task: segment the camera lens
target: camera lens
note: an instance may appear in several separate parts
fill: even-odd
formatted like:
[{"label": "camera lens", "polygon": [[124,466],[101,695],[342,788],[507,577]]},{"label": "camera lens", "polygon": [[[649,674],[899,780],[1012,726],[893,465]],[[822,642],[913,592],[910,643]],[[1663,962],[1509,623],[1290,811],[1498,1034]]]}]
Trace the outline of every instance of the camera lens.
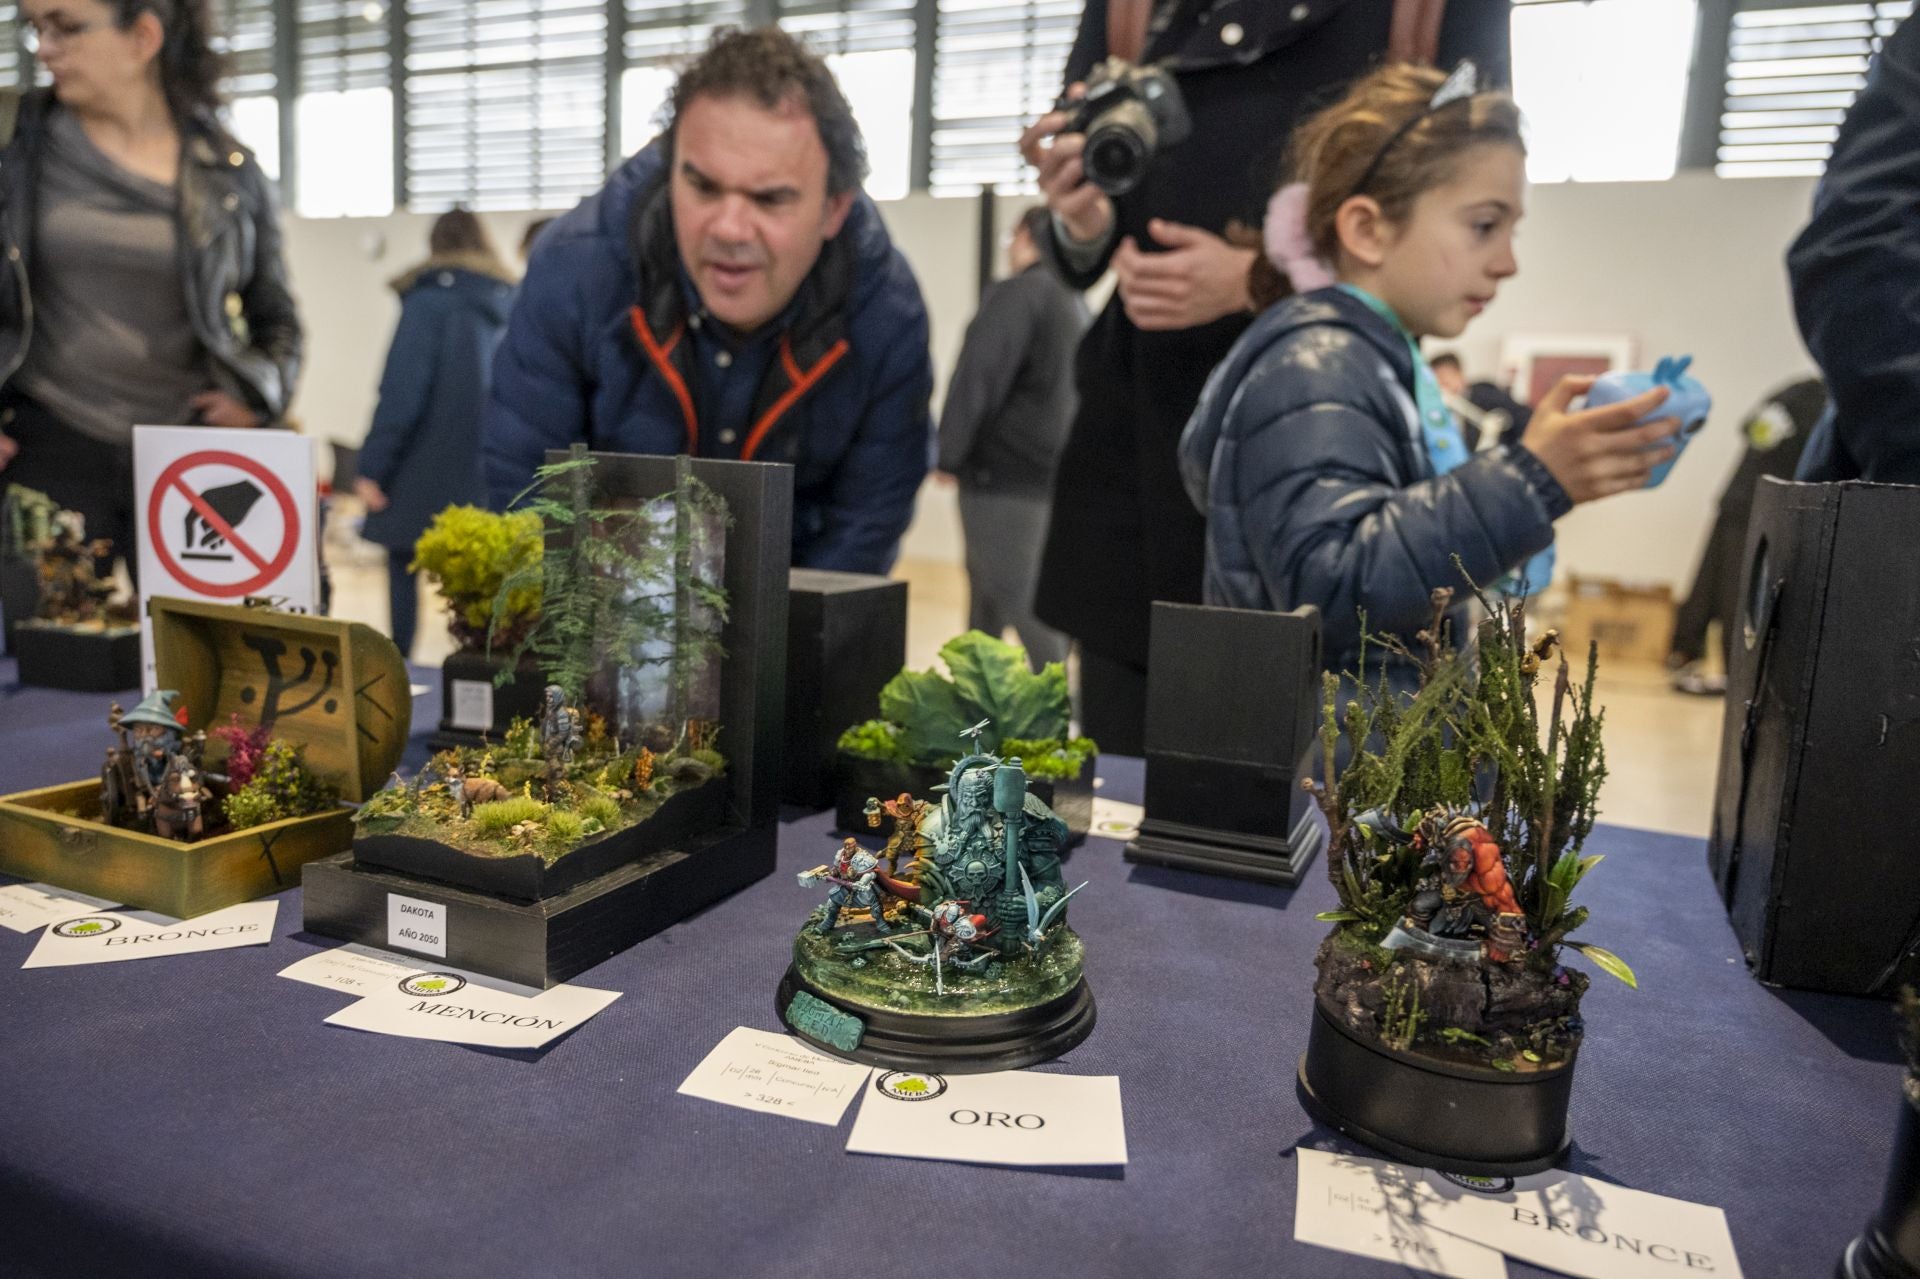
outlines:
[{"label": "camera lens", "polygon": [[1084,164],[1088,179],[1110,195],[1123,194],[1135,188],[1145,175],[1150,148],[1137,132],[1123,126],[1111,126],[1097,130],[1089,136],[1084,155]]}]

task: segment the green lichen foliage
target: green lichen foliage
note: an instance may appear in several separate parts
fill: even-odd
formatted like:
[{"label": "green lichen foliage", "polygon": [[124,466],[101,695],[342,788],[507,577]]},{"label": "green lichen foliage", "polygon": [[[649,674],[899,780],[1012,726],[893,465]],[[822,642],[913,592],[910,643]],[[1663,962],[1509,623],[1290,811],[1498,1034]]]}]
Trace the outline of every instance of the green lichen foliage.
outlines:
[{"label": "green lichen foliage", "polygon": [[[470,506],[452,506],[439,513],[416,543],[410,570],[428,572],[451,611],[448,625],[464,650],[481,651],[487,647],[489,627],[498,600],[501,614],[494,628],[493,643],[506,650],[517,644],[541,612],[539,569],[542,551],[540,516],[529,512],[498,514]],[[501,588],[510,576],[517,583],[502,599]]]},{"label": "green lichen foliage", "polygon": [[249,781],[225,801],[224,813],[229,824],[235,831],[323,811],[337,803],[337,792],[320,781],[306,766],[299,749],[284,741],[268,742]]}]

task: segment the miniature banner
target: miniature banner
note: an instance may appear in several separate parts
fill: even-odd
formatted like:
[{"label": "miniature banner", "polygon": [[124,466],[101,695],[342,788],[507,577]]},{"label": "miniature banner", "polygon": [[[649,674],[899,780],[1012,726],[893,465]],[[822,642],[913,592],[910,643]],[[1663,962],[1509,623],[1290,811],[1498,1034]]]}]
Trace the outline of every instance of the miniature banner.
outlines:
[{"label": "miniature banner", "polygon": [[1465,1238],[1437,1219],[1435,1198],[1419,1170],[1301,1147],[1295,1150],[1298,1179],[1294,1236],[1298,1241],[1359,1256],[1396,1263],[1413,1270],[1454,1279],[1505,1279],[1507,1271],[1501,1252]]},{"label": "miniature banner", "polygon": [[1425,1178],[1448,1226],[1519,1259],[1584,1279],[1643,1279],[1681,1274],[1737,1279],[1742,1275],[1723,1209],[1678,1200],[1560,1171],[1517,1178],[1452,1178],[1428,1171]]},{"label": "miniature banner", "polygon": [[849,1152],[949,1161],[1022,1166],[1090,1166],[1127,1164],[1127,1154],[1119,1079],[1115,1076],[1078,1076],[1020,1071],[952,1076],[906,1071],[878,1073],[868,1090],[846,1146]]},{"label": "miniature banner", "polygon": [[126,914],[107,912],[71,917],[46,929],[22,968],[54,967],[115,962],[270,943],[279,902],[270,900],[238,905],[176,923],[150,923]]},{"label": "miniature banner", "polygon": [[375,1033],[501,1049],[537,1049],[594,1017],[621,995],[617,992],[562,985],[530,997],[481,983],[453,970],[418,971],[373,992],[326,1019],[326,1023]]},{"label": "miniature banner", "polygon": [[740,1027],[727,1034],[676,1090],[681,1094],[742,1108],[829,1126],[837,1125],[849,1104],[871,1075],[870,1068],[821,1055],[791,1036]]},{"label": "miniature banner", "polygon": [[117,903],[44,883],[22,883],[0,887],[0,926],[21,933],[29,933],[47,925],[59,923],[85,915],[114,909]]}]

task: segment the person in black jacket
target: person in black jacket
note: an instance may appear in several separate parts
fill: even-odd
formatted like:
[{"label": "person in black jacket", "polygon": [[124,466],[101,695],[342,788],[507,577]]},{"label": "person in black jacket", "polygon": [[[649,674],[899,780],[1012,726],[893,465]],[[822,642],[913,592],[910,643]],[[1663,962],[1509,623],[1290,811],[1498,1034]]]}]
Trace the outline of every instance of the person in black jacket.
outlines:
[{"label": "person in black jacket", "polygon": [[1398,60],[1451,62],[1471,55],[1492,78],[1504,81],[1509,48],[1507,0],[1446,0],[1393,0],[1088,0],[1064,76],[1071,87],[1109,55],[1162,66],[1175,76],[1193,125],[1188,139],[1160,155],[1138,188],[1113,200],[1085,181],[1080,155],[1085,135],[1061,132],[1070,117],[1059,110],[1037,120],[1021,140],[1054,215],[1054,236],[1069,284],[1084,290],[1112,266],[1119,286],[1079,348],[1077,380],[1080,405],[1061,465],[1038,596],[1040,616],[1076,639],[1081,655],[1081,719],[1108,750],[1138,754],[1143,748],[1147,642],[1151,600],[1199,601],[1205,532],[1180,483],[1176,444],[1207,377],[1253,318],[1245,276],[1258,250],[1229,242],[1232,230],[1256,231],[1282,161],[1285,139],[1299,116],[1333,97],[1388,50]]},{"label": "person in black jacket", "polygon": [[[1285,298],[1258,318],[1214,375],[1182,439],[1181,461],[1189,491],[1207,520],[1205,603],[1246,609],[1320,608],[1326,670],[1358,674],[1362,628],[1418,652],[1436,587],[1455,590],[1452,639],[1464,643],[1468,580],[1490,590],[1551,547],[1554,521],[1575,505],[1638,488],[1672,451],[1673,418],[1637,424],[1668,397],[1665,387],[1602,408],[1568,410],[1593,379],[1565,377],[1538,405],[1523,439],[1470,455],[1417,344],[1422,337],[1455,338],[1517,270],[1511,244],[1525,197],[1519,114],[1503,93],[1441,94],[1438,72],[1395,65],[1364,77],[1344,100],[1305,123],[1295,138],[1295,184],[1281,190],[1268,214],[1267,242],[1288,286],[1320,285]],[[1367,645],[1369,682],[1384,672],[1402,691],[1415,685],[1413,664],[1375,642]]]},{"label": "person in black jacket", "polygon": [[514,296],[513,279],[476,215],[458,208],[440,216],[430,230],[428,259],[390,282],[403,307],[387,356],[374,418],[360,455],[355,489],[369,509],[362,536],[388,549],[391,635],[403,655],[410,652],[417,620],[417,591],[411,564],[413,547],[435,515],[450,505],[484,505],[487,496],[480,449],[480,426],[486,402],[490,363],[506,324]]},{"label": "person in black jacket", "polygon": [[0,118],[13,124],[0,159],[0,235],[6,259],[0,301],[0,478],[45,492],[85,516],[89,535],[113,540],[133,561],[131,429],[141,423],[252,427],[277,423],[287,410],[301,354],[301,330],[282,266],[276,198],[258,164],[216,121],[218,60],[212,49],[206,0],[22,0],[22,18],[52,87],[0,102]]},{"label": "person in black jacket", "polygon": [[957,479],[970,591],[969,627],[997,636],[1008,626],[1016,630],[1035,667],[1067,658],[1067,640],[1034,615],[1034,592],[1055,470],[1074,408],[1072,356],[1089,319],[1083,300],[1042,263],[1040,245],[1049,235],[1050,216],[1044,208],[1034,208],[1017,223],[1007,251],[1011,275],[988,288],[968,329],[951,379],[939,425],[938,470]]},{"label": "person in black jacket", "polygon": [[1878,54],[1841,127],[1816,194],[1812,218],[1789,251],[1787,261],[1801,334],[1825,378],[1833,401],[1802,455],[1798,478],[1812,481],[1861,480],[1920,484],[1920,289],[1914,282],[1920,278],[1920,21],[1905,19]]}]

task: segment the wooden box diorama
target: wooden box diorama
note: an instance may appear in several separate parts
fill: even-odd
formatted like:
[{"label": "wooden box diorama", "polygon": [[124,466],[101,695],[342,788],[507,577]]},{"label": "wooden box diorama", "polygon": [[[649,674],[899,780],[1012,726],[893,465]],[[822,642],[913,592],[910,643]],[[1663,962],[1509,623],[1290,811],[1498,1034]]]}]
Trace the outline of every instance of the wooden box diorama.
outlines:
[{"label": "wooden box diorama", "polygon": [[6,646],[16,654],[20,684],[74,691],[113,692],[137,687],[140,682],[139,630],[131,602],[114,598],[111,542],[86,538],[84,519],[78,512],[60,510],[52,498],[15,484],[6,488],[0,503],[0,615],[5,616]]},{"label": "wooden box diorama", "polygon": [[1125,860],[1293,886],[1320,848],[1324,836],[1297,781],[1319,716],[1320,614],[1312,607],[1280,613],[1154,602],[1151,620],[1143,817],[1138,837],[1126,846]]},{"label": "wooden box diorama", "polygon": [[[0,797],[0,871],[183,919],[298,885],[302,864],[344,850],[351,841],[351,811],[338,802],[362,800],[398,764],[409,728],[411,706],[406,669],[391,641],[365,625],[266,609],[159,597],[151,601],[157,679],[163,690],[125,714],[102,714],[102,748],[119,740],[102,777]],[[243,764],[247,774],[287,780],[311,814],[283,817],[285,800],[254,793],[241,802]],[[202,760],[200,735],[210,730],[213,742]],[[152,774],[142,778],[143,756],[154,761]],[[169,749],[142,750],[146,738]]]},{"label": "wooden box diorama", "polygon": [[503,593],[537,580],[542,608],[510,666],[529,654],[547,680],[539,718],[517,722],[496,742],[439,752],[417,776],[391,783],[360,810],[352,852],[309,866],[304,881],[305,925],[314,932],[433,956],[449,964],[540,987],[555,985],[773,870],[780,784],[792,471],[776,465],[589,453],[551,453],[532,505],[543,517],[541,552],[501,584]]}]

